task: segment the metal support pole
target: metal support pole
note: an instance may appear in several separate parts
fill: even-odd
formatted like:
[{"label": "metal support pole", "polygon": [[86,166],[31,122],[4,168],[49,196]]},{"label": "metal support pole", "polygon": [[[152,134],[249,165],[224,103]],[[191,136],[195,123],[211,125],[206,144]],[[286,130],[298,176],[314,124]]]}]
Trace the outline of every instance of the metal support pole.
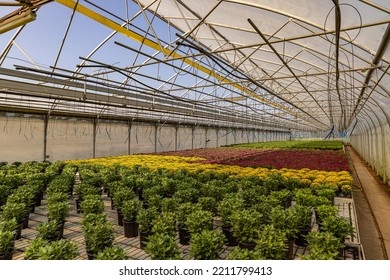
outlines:
[{"label": "metal support pole", "polygon": [[191,149],[194,149],[194,136],[195,128],[193,125],[192,130],[191,134],[192,132],[191,139]]},{"label": "metal support pole", "polygon": [[208,140],[207,136],[208,132],[208,128],[206,127],[205,127],[205,148],[207,148],[208,144],[207,146]]},{"label": "metal support pole", "polygon": [[179,125],[178,125],[176,126],[175,127],[175,151],[179,150],[178,149],[178,135]]},{"label": "metal support pole", "polygon": [[215,131],[216,131],[216,147],[219,147],[219,128],[217,127]]},{"label": "metal support pole", "polygon": [[96,139],[97,129],[97,125],[98,119],[93,119],[93,145],[92,158],[95,158],[96,156]]},{"label": "metal support pole", "polygon": [[155,137],[154,142],[154,152],[157,153],[157,148],[158,132],[158,124],[156,124],[155,127],[155,133],[154,137],[155,135],[154,139]]},{"label": "metal support pole", "polygon": [[132,154],[131,153],[131,137],[132,125],[132,121],[129,120],[128,123],[128,144],[127,142],[128,146],[127,144],[128,155]]},{"label": "metal support pole", "polygon": [[44,130],[43,147],[43,161],[46,161],[49,157],[49,155],[47,155],[47,148],[48,130],[48,123],[49,117],[50,116],[46,115],[43,117],[44,125]]}]

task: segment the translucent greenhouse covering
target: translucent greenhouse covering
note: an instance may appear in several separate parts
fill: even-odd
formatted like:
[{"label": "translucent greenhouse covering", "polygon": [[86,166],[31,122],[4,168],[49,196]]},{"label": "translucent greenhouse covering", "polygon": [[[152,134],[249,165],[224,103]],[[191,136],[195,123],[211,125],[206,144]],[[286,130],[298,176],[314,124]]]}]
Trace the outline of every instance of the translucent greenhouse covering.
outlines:
[{"label": "translucent greenhouse covering", "polygon": [[[350,140],[353,145],[386,181],[390,174],[389,160],[390,66],[390,0],[294,0],[286,1],[196,0],[119,0],[113,1],[87,0],[21,0],[17,1],[0,1],[0,89],[1,129],[15,135],[0,135],[3,144],[19,135],[19,140],[11,144],[35,143],[40,148],[30,152],[59,159],[117,154],[218,146],[241,142],[287,140],[292,136],[305,137],[343,137]],[[66,145],[72,137],[79,142],[70,155],[66,153]]]}]

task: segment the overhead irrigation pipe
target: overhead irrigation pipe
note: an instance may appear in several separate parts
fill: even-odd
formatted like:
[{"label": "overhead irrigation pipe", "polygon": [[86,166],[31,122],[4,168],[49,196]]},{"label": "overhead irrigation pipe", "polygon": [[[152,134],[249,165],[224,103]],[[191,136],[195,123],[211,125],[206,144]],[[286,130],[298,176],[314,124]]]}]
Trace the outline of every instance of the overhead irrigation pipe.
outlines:
[{"label": "overhead irrigation pipe", "polygon": [[[301,80],[299,79],[291,68],[288,64],[281,56],[273,46],[264,35],[253,22],[251,19],[248,19],[248,21],[254,29],[271,49],[279,59],[290,72],[295,78],[302,87],[310,96],[316,103],[319,107],[324,113],[327,117],[329,120],[329,116],[328,115],[322,107],[314,97],[303,84]],[[310,117],[313,118],[315,118],[314,117],[309,114]]]},{"label": "overhead irrigation pipe", "polygon": [[341,20],[341,11],[339,3],[339,0],[332,0],[335,6],[335,32],[336,30],[335,36],[336,40],[335,45],[336,51],[335,49],[336,71],[336,90],[338,97],[342,114],[342,118],[344,118],[343,129],[345,129],[346,124],[345,113],[342,102],[339,85],[340,74],[339,67],[339,56],[340,40]]}]

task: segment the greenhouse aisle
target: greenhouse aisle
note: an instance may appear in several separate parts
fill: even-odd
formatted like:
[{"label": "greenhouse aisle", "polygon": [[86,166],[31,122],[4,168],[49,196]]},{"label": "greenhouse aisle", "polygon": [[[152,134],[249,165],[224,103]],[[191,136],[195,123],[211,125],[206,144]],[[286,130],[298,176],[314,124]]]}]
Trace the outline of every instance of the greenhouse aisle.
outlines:
[{"label": "greenhouse aisle", "polygon": [[389,221],[390,213],[390,194],[387,186],[384,185],[376,175],[359,156],[351,146],[345,146],[353,165],[355,174],[358,180],[357,187],[353,192],[354,202],[355,202],[359,228],[360,239],[363,246],[364,253],[367,260],[378,260],[389,259],[390,253],[390,225]]}]

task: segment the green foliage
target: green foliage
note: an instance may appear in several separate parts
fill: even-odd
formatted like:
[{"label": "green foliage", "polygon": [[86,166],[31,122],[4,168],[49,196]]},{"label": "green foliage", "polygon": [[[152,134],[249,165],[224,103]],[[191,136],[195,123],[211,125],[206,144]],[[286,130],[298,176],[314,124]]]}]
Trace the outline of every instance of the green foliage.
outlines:
[{"label": "green foliage", "polygon": [[93,259],[98,260],[127,260],[128,258],[123,249],[120,247],[116,245],[113,246],[104,248],[102,251],[98,252],[95,258]]},{"label": "green foliage", "polygon": [[161,201],[161,211],[164,212],[171,212],[176,213],[177,210],[179,206],[180,202],[177,198],[171,197],[167,198],[163,198]]},{"label": "green foliage", "polygon": [[65,221],[65,219],[69,214],[69,212],[70,206],[68,201],[64,202],[59,202],[51,204],[48,204],[47,208],[48,212],[48,214],[47,215],[49,220],[55,220],[59,223],[61,223]]},{"label": "green foliage", "polygon": [[40,223],[37,227],[38,233],[38,237],[43,239],[46,240],[51,241],[57,239],[59,235],[59,225],[57,221],[55,220],[52,221]]},{"label": "green foliage", "polygon": [[176,219],[174,213],[170,212],[163,212],[159,217],[154,220],[154,223],[152,227],[152,233],[155,234],[161,233],[162,234],[166,234],[170,236],[175,237],[176,235]]},{"label": "green foliage", "polygon": [[175,242],[175,237],[168,234],[161,233],[157,233],[150,236],[145,249],[146,252],[151,255],[152,260],[177,260],[181,258],[178,246]]},{"label": "green foliage", "polygon": [[254,210],[250,209],[246,209],[233,212],[230,218],[231,219],[233,235],[242,243],[251,243],[258,239],[260,232],[260,216],[258,212]]},{"label": "green foliage", "polygon": [[307,238],[309,247],[309,254],[301,258],[307,260],[332,260],[339,259],[340,250],[344,247],[343,246],[340,239],[336,237],[330,232],[319,232],[313,231],[308,234]]},{"label": "green foliage", "polygon": [[86,243],[86,250],[94,255],[96,255],[100,251],[107,247],[111,247],[114,239],[114,234],[115,230],[111,222],[103,222],[96,224],[84,224],[82,228],[83,230]]},{"label": "green foliage", "polygon": [[318,218],[317,222],[321,222],[324,219],[331,216],[336,216],[337,212],[338,214],[338,210],[337,206],[329,205],[320,205],[315,208],[315,210],[318,217]]},{"label": "green foliage", "polygon": [[2,232],[9,231],[14,233],[16,231],[18,224],[16,219],[14,218],[7,220],[2,220],[0,223],[0,232]]},{"label": "green foliage", "polygon": [[104,211],[104,204],[100,196],[93,195],[89,195],[89,196],[82,201],[81,200],[80,207],[81,208],[83,215],[84,215],[92,213],[100,213]]},{"label": "green foliage", "polygon": [[25,252],[25,259],[30,260],[71,260],[75,258],[78,254],[77,245],[72,241],[64,239],[57,241],[49,242],[41,238],[37,238],[32,241],[29,246]]},{"label": "green foliage", "polygon": [[66,202],[68,199],[68,195],[67,193],[59,192],[58,193],[54,193],[50,195],[48,195],[47,199],[47,203],[50,204],[56,203],[59,202]]},{"label": "green foliage", "polygon": [[256,246],[255,250],[262,256],[266,259],[275,260],[281,260],[286,258],[287,240],[288,240],[284,231],[276,228],[271,224],[263,227],[260,233],[258,240],[256,240]]},{"label": "green foliage", "polygon": [[275,148],[278,149],[282,148],[295,149],[307,149],[330,150],[341,150],[343,146],[343,141],[329,140],[322,141],[314,140],[301,140],[299,141],[280,141],[262,142],[258,143],[242,144],[233,145],[231,146],[238,147],[263,148],[271,149]]},{"label": "green foliage", "polygon": [[232,196],[234,197],[226,197],[219,203],[217,208],[218,210],[219,215],[221,218],[222,222],[225,227],[231,227],[231,223],[230,218],[233,212],[244,209],[244,200],[241,198],[237,196]]},{"label": "green foliage", "polygon": [[244,248],[236,247],[232,250],[232,251],[227,257],[228,260],[263,260],[265,259],[258,251],[254,250],[249,250]]},{"label": "green foliage", "polygon": [[14,243],[14,235],[12,231],[0,231],[0,255],[6,255],[10,252],[13,251]]},{"label": "green foliage", "polygon": [[343,243],[345,239],[345,238],[349,236],[354,236],[354,229],[350,222],[343,218],[344,217],[336,216],[330,216],[323,218],[321,221],[321,231],[332,233],[335,237],[339,238]]},{"label": "green foliage", "polygon": [[291,207],[285,210],[280,207],[276,207],[271,209],[270,216],[270,220],[271,224],[275,227],[275,229],[282,231],[285,233],[287,238],[291,240],[295,237],[299,230],[298,227],[298,217],[296,214],[296,209]]},{"label": "green foliage", "polygon": [[141,201],[137,199],[130,199],[132,200],[127,200],[123,202],[122,209],[123,219],[126,221],[132,222],[136,221],[136,220],[138,213],[142,208],[142,201]]},{"label": "green foliage", "polygon": [[26,204],[24,203],[18,203],[8,202],[3,206],[3,210],[2,217],[5,220],[10,220],[14,218],[15,218],[18,224],[23,222],[22,221],[26,218],[27,213]]},{"label": "green foliage", "polygon": [[114,194],[113,199],[116,209],[121,210],[124,201],[127,201],[135,198],[136,196],[132,189],[125,187],[121,187],[117,189],[116,190]]},{"label": "green foliage", "polygon": [[217,204],[216,199],[212,197],[211,197],[203,196],[205,197],[201,197],[198,199],[198,203],[201,208],[206,211],[208,211],[212,213],[214,213],[216,212]]},{"label": "green foliage", "polygon": [[150,232],[152,229],[154,221],[155,220],[158,218],[159,214],[158,209],[154,207],[150,207],[152,208],[145,209],[141,209],[138,213],[137,218],[137,222],[139,223],[139,227],[140,231],[145,232]]},{"label": "green foliage", "polygon": [[293,208],[294,210],[297,221],[297,226],[299,229],[303,229],[309,227],[310,227],[311,223],[312,215],[312,211],[310,207],[309,206],[297,205]]},{"label": "green foliage", "polygon": [[193,204],[189,202],[187,202],[179,205],[176,213],[178,226],[182,228],[187,228],[186,225],[187,216],[197,210],[200,210],[199,205]]},{"label": "green foliage", "polygon": [[203,229],[212,230],[213,228],[213,216],[211,212],[202,210],[196,210],[188,215],[186,220],[185,223],[187,229],[190,233],[191,235],[193,234],[200,233]]},{"label": "green foliage", "polygon": [[223,247],[224,243],[224,236],[221,231],[217,230],[209,230],[205,229],[200,232],[191,235],[190,246],[191,244],[190,253],[196,260],[215,260],[219,259],[219,255]]}]

